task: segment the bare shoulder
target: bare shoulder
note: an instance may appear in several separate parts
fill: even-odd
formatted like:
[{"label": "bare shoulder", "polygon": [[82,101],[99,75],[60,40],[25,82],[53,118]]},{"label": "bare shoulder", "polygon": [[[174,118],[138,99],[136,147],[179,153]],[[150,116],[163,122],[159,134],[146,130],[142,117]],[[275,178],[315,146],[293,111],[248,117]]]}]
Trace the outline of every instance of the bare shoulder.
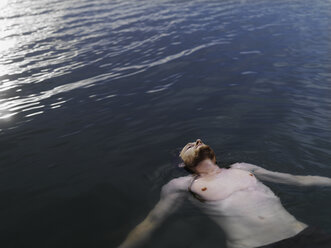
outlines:
[{"label": "bare shoulder", "polygon": [[187,192],[188,188],[190,185],[193,179],[193,177],[192,175],[188,175],[183,177],[175,178],[170,181],[162,187],[162,194],[169,194],[176,193]]},{"label": "bare shoulder", "polygon": [[262,169],[261,168],[255,165],[248,163],[242,162],[238,162],[240,163],[235,163],[230,166],[233,169],[245,170],[246,171],[254,172],[258,169]]}]

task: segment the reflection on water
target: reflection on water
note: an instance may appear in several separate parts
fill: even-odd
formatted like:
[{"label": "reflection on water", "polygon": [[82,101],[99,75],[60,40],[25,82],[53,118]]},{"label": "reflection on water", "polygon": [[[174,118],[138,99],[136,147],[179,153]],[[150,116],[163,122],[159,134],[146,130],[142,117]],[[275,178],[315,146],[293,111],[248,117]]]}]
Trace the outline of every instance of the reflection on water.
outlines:
[{"label": "reflection on water", "polygon": [[[331,5],[329,1],[244,1],[236,0],[214,1],[105,1],[58,1],[44,0],[30,1],[1,1],[0,26],[0,140],[2,215],[4,241],[8,247],[37,246],[59,246],[80,247],[95,244],[108,247],[122,239],[126,233],[150,208],[158,198],[159,189],[169,178],[182,174],[174,166],[177,161],[177,149],[190,140],[200,137],[214,147],[222,164],[238,161],[257,163],[270,169],[301,174],[316,174],[330,176],[331,77],[330,34],[329,22]],[[286,207],[305,222],[331,231],[330,212],[316,207],[330,204],[330,191],[295,191],[276,187],[276,193],[280,194]],[[217,247],[224,240],[215,233],[200,238],[187,223],[215,230],[211,223],[188,216],[184,222],[168,222],[150,245],[156,247],[165,247],[160,240],[178,240],[177,232],[170,231],[185,228],[182,247],[188,245],[189,235],[199,247],[207,247],[203,240],[211,240],[209,247]]]}]

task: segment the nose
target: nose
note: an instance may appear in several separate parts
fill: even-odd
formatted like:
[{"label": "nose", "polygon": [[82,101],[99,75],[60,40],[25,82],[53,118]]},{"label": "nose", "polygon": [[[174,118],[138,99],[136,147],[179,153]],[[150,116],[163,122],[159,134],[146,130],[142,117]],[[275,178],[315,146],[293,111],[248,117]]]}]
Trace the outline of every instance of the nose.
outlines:
[{"label": "nose", "polygon": [[202,143],[201,139],[197,139],[196,141],[196,145],[202,144]]}]

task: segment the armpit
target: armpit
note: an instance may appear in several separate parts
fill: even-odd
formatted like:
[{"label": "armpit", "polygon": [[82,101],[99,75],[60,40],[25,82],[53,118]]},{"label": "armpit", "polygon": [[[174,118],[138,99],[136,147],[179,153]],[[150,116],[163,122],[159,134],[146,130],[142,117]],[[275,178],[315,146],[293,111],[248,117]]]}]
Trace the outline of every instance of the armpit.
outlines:
[{"label": "armpit", "polygon": [[186,177],[181,177],[173,179],[167,183],[167,184],[162,187],[161,195],[165,194],[182,193],[187,192],[187,190],[191,182],[192,178],[192,176],[184,176]]}]

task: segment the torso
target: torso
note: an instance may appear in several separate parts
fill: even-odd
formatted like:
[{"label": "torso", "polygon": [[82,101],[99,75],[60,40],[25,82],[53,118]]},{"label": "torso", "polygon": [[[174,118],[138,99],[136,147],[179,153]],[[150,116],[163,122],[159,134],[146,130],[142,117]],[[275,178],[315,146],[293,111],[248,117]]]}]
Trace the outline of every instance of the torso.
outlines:
[{"label": "torso", "polygon": [[278,197],[266,186],[257,180],[253,174],[244,170],[234,169],[222,169],[220,173],[213,176],[205,177],[199,177],[189,184],[190,189],[200,200],[193,199],[194,204],[199,207],[224,230],[227,238],[227,243],[229,248],[248,248],[261,246],[294,236],[308,226],[298,221],[284,209]]}]

